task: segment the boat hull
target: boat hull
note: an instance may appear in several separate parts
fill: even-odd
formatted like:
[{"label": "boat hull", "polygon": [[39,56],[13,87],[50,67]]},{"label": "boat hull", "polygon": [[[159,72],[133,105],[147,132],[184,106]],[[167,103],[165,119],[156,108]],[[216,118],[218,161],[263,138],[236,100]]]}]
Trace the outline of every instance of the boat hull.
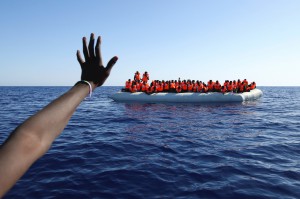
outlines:
[{"label": "boat hull", "polygon": [[259,98],[263,95],[262,91],[258,89],[254,89],[249,92],[239,93],[227,93],[223,94],[218,92],[200,93],[189,92],[185,93],[163,93],[165,92],[158,93],[154,93],[150,95],[140,92],[133,93],[127,92],[118,92],[109,97],[116,101],[124,102],[122,101],[139,102],[184,102],[188,103],[209,102],[241,102],[246,101],[255,100]]}]

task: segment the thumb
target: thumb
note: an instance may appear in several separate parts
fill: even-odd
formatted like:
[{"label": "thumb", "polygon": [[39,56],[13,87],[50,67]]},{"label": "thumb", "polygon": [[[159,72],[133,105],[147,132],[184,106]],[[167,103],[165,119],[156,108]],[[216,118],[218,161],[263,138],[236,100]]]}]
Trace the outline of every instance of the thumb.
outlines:
[{"label": "thumb", "polygon": [[112,58],[111,59],[108,63],[106,67],[106,70],[109,74],[112,68],[115,64],[117,62],[118,58],[119,57],[115,56]]}]

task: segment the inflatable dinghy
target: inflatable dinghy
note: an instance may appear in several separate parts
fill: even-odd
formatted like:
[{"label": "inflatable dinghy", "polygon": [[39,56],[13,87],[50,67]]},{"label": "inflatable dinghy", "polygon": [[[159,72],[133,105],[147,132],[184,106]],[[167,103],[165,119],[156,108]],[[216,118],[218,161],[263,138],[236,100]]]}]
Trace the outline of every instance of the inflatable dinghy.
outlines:
[{"label": "inflatable dinghy", "polygon": [[163,93],[165,92],[158,93],[154,93],[149,95],[145,93],[141,92],[132,93],[128,92],[118,92],[109,97],[114,100],[120,102],[177,102],[188,103],[211,102],[239,102],[255,100],[259,98],[263,95],[262,91],[256,88],[256,89],[249,91],[251,92],[235,93],[225,93],[225,94],[217,92],[201,93],[188,92],[186,93]]}]

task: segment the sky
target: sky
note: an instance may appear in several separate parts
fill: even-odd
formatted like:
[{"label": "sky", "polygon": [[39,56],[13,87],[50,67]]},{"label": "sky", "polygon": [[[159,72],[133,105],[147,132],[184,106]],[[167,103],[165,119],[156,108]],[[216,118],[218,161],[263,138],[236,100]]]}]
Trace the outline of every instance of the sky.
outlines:
[{"label": "sky", "polygon": [[151,79],[165,80],[188,79],[206,81],[211,79],[221,81],[239,79],[246,79],[256,82],[258,86],[300,86],[300,1],[294,0],[175,0],[105,0],[46,0],[42,1],[34,0],[10,0],[0,2],[0,86],[72,86],[80,79],[81,70],[76,58],[76,50],[82,50],[82,36],[89,37],[90,33],[102,36],[102,54],[105,65],[111,57],[116,55],[120,58],[113,69],[109,79],[105,82],[105,86],[123,86],[126,80],[133,77],[135,71],[148,71]]}]

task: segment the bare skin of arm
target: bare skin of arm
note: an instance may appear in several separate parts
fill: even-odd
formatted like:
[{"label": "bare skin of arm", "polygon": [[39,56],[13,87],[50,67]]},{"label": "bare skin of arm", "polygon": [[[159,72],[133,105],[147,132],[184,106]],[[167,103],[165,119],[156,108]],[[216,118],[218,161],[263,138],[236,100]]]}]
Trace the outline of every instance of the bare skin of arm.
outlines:
[{"label": "bare skin of arm", "polygon": [[[0,146],[0,198],[4,195],[29,168],[35,161],[48,151],[56,137],[60,135],[78,106],[89,93],[89,85],[83,83],[79,83],[71,88],[71,89],[38,112],[34,115],[30,117],[13,131],[6,141]],[[108,77],[113,66],[116,62],[118,58],[114,57],[109,61],[106,67],[103,67],[100,48],[101,40],[99,36],[94,50],[94,34],[91,34],[89,45],[87,45],[85,36],[83,39],[83,53],[86,61],[82,59],[79,51],[77,51],[77,58],[82,69],[81,79],[88,81],[91,85],[93,90],[102,85]]]}]

